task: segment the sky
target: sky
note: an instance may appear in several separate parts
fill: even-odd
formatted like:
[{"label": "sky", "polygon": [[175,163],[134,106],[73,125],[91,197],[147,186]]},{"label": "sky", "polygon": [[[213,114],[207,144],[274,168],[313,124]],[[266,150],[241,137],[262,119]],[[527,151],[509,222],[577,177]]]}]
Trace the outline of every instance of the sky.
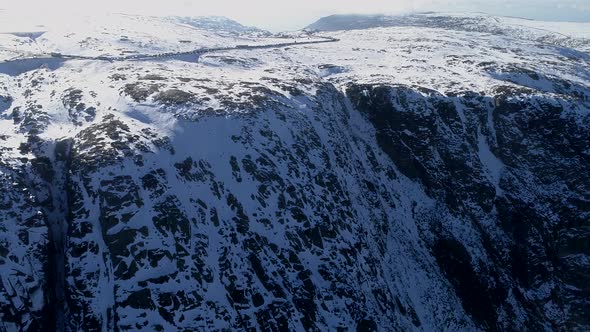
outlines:
[{"label": "sky", "polygon": [[100,0],[0,0],[0,7],[16,15],[30,16],[45,15],[65,17],[82,13],[90,14],[108,12],[117,12],[129,14],[199,16],[212,15],[225,16],[236,20],[243,24],[255,26],[273,31],[295,30],[302,28],[320,18],[331,14],[374,13],[397,14],[420,11],[483,12],[496,15],[525,17],[540,20],[590,22],[590,0],[361,0],[235,0]]}]

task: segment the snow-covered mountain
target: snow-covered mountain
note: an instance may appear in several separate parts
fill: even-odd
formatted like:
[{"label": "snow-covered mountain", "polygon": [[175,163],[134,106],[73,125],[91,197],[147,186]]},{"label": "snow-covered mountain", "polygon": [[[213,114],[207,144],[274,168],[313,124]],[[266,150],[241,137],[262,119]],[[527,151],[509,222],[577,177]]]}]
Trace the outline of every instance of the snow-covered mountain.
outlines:
[{"label": "snow-covered mountain", "polygon": [[266,44],[273,39],[269,32],[258,29],[246,27],[230,19],[217,17],[157,17],[116,14],[95,17],[87,16],[73,17],[67,20],[61,20],[49,18],[38,23],[31,19],[16,23],[14,15],[6,13],[3,18],[0,11],[0,60],[45,55],[52,53],[71,54],[82,56],[102,56],[109,57],[139,54],[158,54],[166,52],[182,52],[199,48],[224,47],[245,44],[254,44],[264,36]]},{"label": "snow-covered mountain", "polygon": [[194,27],[218,32],[227,32],[237,34],[259,34],[269,36],[270,32],[254,27],[247,27],[233,20],[224,17],[208,16],[203,17],[172,17],[171,20]]},{"label": "snow-covered mountain", "polygon": [[432,28],[504,35],[514,38],[534,40],[540,43],[553,44],[580,50],[588,53],[590,49],[590,23],[544,22],[527,19],[511,17],[500,17],[483,14],[443,13],[430,12],[395,16],[387,15],[334,15],[325,17],[310,25],[306,29],[310,30],[329,31],[364,29],[383,27],[415,27]]},{"label": "snow-covered mountain", "polygon": [[[590,329],[590,56],[578,42],[589,39],[585,25],[569,25],[571,47],[554,31],[546,39],[528,38],[546,23],[532,22],[518,34],[507,28],[498,34],[478,27],[495,18],[472,15],[473,27],[450,28],[435,22],[456,20],[456,16],[429,14],[420,18],[429,24],[346,25],[346,30],[315,24],[312,28],[331,32],[300,33],[281,38],[250,29],[226,33],[175,19],[117,15],[104,20],[88,19],[74,30],[49,25],[0,35],[0,293],[0,328],[9,331],[222,331],[226,330],[295,331],[473,331],[584,331]],[[170,54],[162,58],[120,59],[127,51],[139,54]],[[193,49],[210,49],[193,54],[173,55]]]}]

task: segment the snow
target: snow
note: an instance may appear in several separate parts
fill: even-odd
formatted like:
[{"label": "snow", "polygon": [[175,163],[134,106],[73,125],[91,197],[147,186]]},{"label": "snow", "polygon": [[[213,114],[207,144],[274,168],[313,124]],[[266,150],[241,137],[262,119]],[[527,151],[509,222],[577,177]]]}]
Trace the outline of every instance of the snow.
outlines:
[{"label": "snow", "polygon": [[[413,87],[422,99],[432,91],[444,96],[472,93],[491,98],[498,87],[529,87],[539,96],[560,94],[546,77],[541,80],[503,72],[506,65],[515,63],[544,77],[562,76],[584,88],[590,86],[587,57],[577,55],[575,63],[562,57],[571,49],[541,46],[535,41],[502,35],[417,27],[395,27],[336,32],[311,36],[315,41],[324,36],[339,38],[337,42],[249,50],[241,49],[212,51],[193,61],[175,57],[153,60],[98,61],[27,57],[37,52],[117,56],[131,52],[150,54],[187,51],[200,47],[275,44],[286,40],[256,32],[222,34],[169,19],[116,15],[105,19],[78,18],[68,22],[46,24],[46,32],[30,38],[24,33],[0,34],[0,57],[11,60],[0,62],[0,93],[15,97],[13,102],[0,105],[0,136],[5,136],[1,158],[13,163],[19,158],[18,147],[27,140],[26,132],[10,116],[17,108],[48,120],[38,137],[49,143],[67,137],[82,140],[81,135],[112,116],[130,129],[117,132],[122,141],[145,143],[148,152],[129,142],[129,155],[142,157],[141,165],[116,148],[117,141],[104,132],[97,132],[90,143],[76,151],[80,159],[93,155],[92,147],[104,143],[101,153],[111,152],[119,159],[73,179],[84,201],[83,216],[73,222],[90,222],[93,230],[81,237],[69,239],[70,244],[86,243],[98,249],[70,259],[68,267],[90,277],[93,296],[82,299],[87,308],[102,319],[102,331],[109,330],[108,311],[153,277],[179,275],[152,289],[154,294],[192,292],[202,296],[204,305],[184,311],[186,325],[208,316],[222,330],[238,319],[235,310],[228,314],[229,323],[217,318],[217,308],[230,308],[226,287],[231,276],[236,285],[259,289],[267,304],[276,298],[252,273],[246,250],[240,246],[246,237],[235,232],[236,208],[227,208],[230,194],[240,202],[244,214],[250,217],[249,232],[276,245],[277,252],[287,252],[294,247],[293,235],[305,229],[279,206],[280,196],[295,200],[285,189],[289,184],[307,193],[298,207],[308,216],[318,217],[309,224],[321,225],[320,214],[337,219],[325,203],[350,201],[351,208],[333,207],[347,217],[333,221],[340,230],[337,240],[324,239],[323,249],[313,245],[297,253],[317,290],[316,299],[329,295],[332,285],[319,273],[323,267],[356,287],[350,291],[366,297],[371,311],[379,306],[371,290],[388,289],[387,297],[398,296],[404,305],[413,309],[423,325],[416,329],[409,318],[395,313],[374,318],[383,326],[430,331],[443,326],[447,330],[477,330],[426,246],[439,235],[433,234],[429,218],[437,217],[442,229],[458,239],[483,268],[490,263],[478,231],[470,222],[457,218],[426,194],[424,186],[403,176],[375,140],[375,129],[343,94],[349,83]],[[132,202],[112,213],[118,218],[133,211],[129,219],[104,230],[100,221],[104,206],[99,192],[105,189],[105,181],[122,181],[117,175],[127,176],[133,184],[142,184],[142,177],[158,168],[164,170],[163,192],[155,196],[144,187],[110,190],[119,197],[136,190],[144,205]],[[497,140],[491,109],[472,110],[456,107],[463,131],[472,116],[487,116],[487,131],[477,127],[476,153],[486,178],[501,196],[500,182],[506,167],[492,151]],[[140,228],[150,226],[128,246],[133,253],[118,264],[139,263],[138,271],[128,280],[115,278],[113,255],[105,237]],[[190,236],[157,230],[150,222],[165,197],[175,197],[180,210],[189,218]],[[323,301],[329,310],[320,310],[325,330],[355,323],[337,313],[346,311],[349,299],[337,298]],[[75,125],[63,95],[70,88],[82,90],[81,102],[97,111],[96,117]],[[157,93],[176,89],[191,94],[189,102],[168,106],[157,100]],[[143,250],[169,250],[172,254],[153,268],[134,255]],[[266,247],[257,256],[268,274],[280,275],[277,254]],[[243,169],[244,161],[261,159],[257,170],[272,169],[277,177],[260,180]],[[124,91],[134,83],[141,87],[157,86],[158,91],[137,102]],[[144,311],[120,306],[117,313],[123,325],[139,322]],[[175,165],[190,160],[201,181],[189,181],[179,175]],[[277,280],[296,288],[302,285],[296,270],[289,270]],[[191,271],[210,268],[212,283],[192,281]],[[584,37],[586,26],[567,25],[559,32]],[[333,174],[340,192],[327,190],[311,179],[330,180]],[[354,264],[346,264],[347,257],[340,252],[358,246],[362,247]],[[169,139],[175,153],[157,146],[153,138]],[[551,24],[516,22],[537,29],[559,29]],[[404,112],[426,112],[418,101],[411,107],[397,106]],[[171,325],[151,310],[149,319],[171,329]],[[231,166],[232,156],[242,166],[239,181]],[[257,200],[262,184],[270,188],[265,199]],[[0,232],[11,243],[19,243],[14,233]],[[368,181],[378,188],[373,196],[364,187]],[[574,114],[586,114],[589,108],[582,102]],[[181,257],[177,245],[191,252],[188,257]],[[211,223],[214,208],[222,226]],[[231,262],[229,270],[221,268],[225,256]],[[523,313],[512,293],[509,302]],[[294,329],[303,329],[300,319],[294,318]],[[35,305],[40,306],[40,293],[33,294]],[[1,272],[2,282],[13,275]],[[41,109],[29,111],[31,105],[42,105]],[[372,167],[371,153],[380,167]],[[79,281],[70,275],[68,285]],[[190,266],[181,272],[178,263]],[[242,312],[253,316],[253,307]],[[239,239],[236,246],[229,233]]]},{"label": "snow", "polygon": [[478,132],[478,141],[479,157],[482,164],[486,170],[491,182],[495,186],[497,195],[501,195],[502,191],[500,187],[500,183],[502,171],[506,166],[495,156],[491,150],[486,137],[480,132]]}]

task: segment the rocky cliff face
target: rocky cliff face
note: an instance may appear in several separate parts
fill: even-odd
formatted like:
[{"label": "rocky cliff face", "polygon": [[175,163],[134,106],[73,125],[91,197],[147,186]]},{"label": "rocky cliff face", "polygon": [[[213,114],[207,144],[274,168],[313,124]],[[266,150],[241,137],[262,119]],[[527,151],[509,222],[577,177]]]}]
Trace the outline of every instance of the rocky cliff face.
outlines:
[{"label": "rocky cliff face", "polygon": [[[472,256],[457,235],[445,230],[440,215],[430,215],[424,231],[434,235],[431,249],[439,267],[454,286],[465,310],[490,329],[496,328],[499,317],[515,317],[515,306],[506,306],[506,301],[519,303],[532,321],[525,322],[529,328],[542,329],[543,320],[547,327],[574,329],[587,324],[587,300],[587,266],[581,258],[587,255],[586,247],[588,211],[588,153],[588,133],[585,126],[580,127],[575,111],[583,101],[557,97],[549,99],[536,95],[531,91],[519,91],[506,87],[493,96],[483,96],[470,93],[454,96],[443,96],[433,91],[418,92],[404,87],[355,86],[349,90],[352,100],[377,128],[377,141],[402,174],[422,184],[429,196],[434,197],[453,215],[458,216],[473,229],[486,260]],[[571,180],[562,174],[576,174]],[[513,325],[506,325],[506,329],[519,329]],[[414,112],[406,111],[417,106]]]},{"label": "rocky cliff face", "polygon": [[127,331],[263,330],[451,331],[468,330],[586,330],[590,325],[589,283],[590,157],[590,95],[587,54],[570,49],[502,36],[425,28],[390,28],[336,33],[340,43],[253,51],[235,50],[206,55],[198,63],[178,60],[124,62],[68,61],[56,68],[39,68],[0,79],[0,176],[3,192],[0,202],[0,315],[4,330]]}]

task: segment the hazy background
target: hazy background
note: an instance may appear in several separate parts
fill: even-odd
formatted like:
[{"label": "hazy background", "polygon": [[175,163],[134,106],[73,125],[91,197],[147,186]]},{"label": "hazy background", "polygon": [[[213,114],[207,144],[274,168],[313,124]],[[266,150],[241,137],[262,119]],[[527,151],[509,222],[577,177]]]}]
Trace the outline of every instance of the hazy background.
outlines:
[{"label": "hazy background", "polygon": [[227,16],[246,25],[252,25],[274,31],[299,29],[326,15],[341,13],[391,13],[396,14],[417,11],[443,11],[484,12],[497,15],[516,16],[542,20],[590,22],[590,0],[364,0],[360,1],[340,0],[291,0],[287,1],[271,0],[210,0],[206,1],[184,0],[48,0],[0,0],[0,9],[4,9],[12,15],[27,17],[40,16],[52,16],[67,19],[68,15],[76,15],[80,13],[90,14],[106,12],[118,12],[132,14],[155,15],[172,15],[193,16],[212,15]]}]

